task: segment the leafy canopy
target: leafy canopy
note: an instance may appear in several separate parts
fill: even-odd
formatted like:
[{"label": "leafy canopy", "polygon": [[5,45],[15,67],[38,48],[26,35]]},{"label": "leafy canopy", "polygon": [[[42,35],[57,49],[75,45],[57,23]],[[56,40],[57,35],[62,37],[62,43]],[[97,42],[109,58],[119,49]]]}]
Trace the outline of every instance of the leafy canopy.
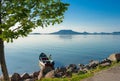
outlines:
[{"label": "leafy canopy", "polygon": [[2,31],[2,34],[0,34],[0,38],[1,38],[5,41],[10,42],[8,41],[13,41],[13,39],[16,39],[21,36],[23,37],[28,35],[32,30],[33,29],[40,26],[41,27],[47,27],[49,25],[53,25],[57,23],[58,23],[58,24],[62,22],[64,17],[64,13],[67,9],[69,5],[69,4],[64,3],[59,0],[3,0],[1,1],[0,10],[1,8],[0,12],[1,18],[0,31]]}]

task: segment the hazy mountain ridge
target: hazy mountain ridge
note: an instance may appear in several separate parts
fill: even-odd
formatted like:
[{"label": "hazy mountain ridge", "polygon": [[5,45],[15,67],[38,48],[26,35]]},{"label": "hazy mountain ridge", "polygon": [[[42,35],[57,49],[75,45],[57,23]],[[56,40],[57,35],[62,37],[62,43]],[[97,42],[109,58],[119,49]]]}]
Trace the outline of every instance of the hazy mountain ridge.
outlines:
[{"label": "hazy mountain ridge", "polygon": [[40,34],[49,35],[47,34],[53,35],[51,34],[56,35],[120,35],[120,31],[116,32],[106,33],[108,32],[102,32],[98,33],[96,32],[92,33],[86,32],[78,32],[71,30],[59,30],[61,31],[50,33],[31,33],[34,34]]},{"label": "hazy mountain ridge", "polygon": [[92,33],[86,32],[78,32],[71,30],[60,30],[60,31],[52,33],[49,34],[77,34],[90,35],[120,35],[120,32],[114,32],[110,33],[104,32],[97,33],[97,32]]},{"label": "hazy mountain ridge", "polygon": [[52,33],[49,34],[80,34],[80,32],[78,32],[71,30],[60,30],[60,31]]}]

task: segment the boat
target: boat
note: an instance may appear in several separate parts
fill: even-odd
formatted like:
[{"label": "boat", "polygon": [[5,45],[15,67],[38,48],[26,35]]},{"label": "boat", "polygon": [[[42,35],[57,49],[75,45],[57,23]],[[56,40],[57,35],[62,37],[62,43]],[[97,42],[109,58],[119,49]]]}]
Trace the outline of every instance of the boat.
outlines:
[{"label": "boat", "polygon": [[49,57],[44,53],[41,53],[39,56],[39,63],[40,67],[49,67],[54,68],[54,62],[51,58],[51,54]]}]

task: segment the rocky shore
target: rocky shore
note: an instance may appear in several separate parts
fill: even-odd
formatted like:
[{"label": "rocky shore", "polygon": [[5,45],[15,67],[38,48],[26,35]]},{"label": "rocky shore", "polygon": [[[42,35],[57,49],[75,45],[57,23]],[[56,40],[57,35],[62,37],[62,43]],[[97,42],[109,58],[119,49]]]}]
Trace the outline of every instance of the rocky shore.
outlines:
[{"label": "rocky shore", "polygon": [[[37,72],[31,73],[33,74],[24,73],[21,75],[18,73],[14,73],[14,74],[10,76],[10,80],[13,81],[34,81],[39,80],[43,78],[55,78],[68,77],[72,77],[72,73],[86,73],[90,70],[96,68],[97,66],[101,66],[105,67],[106,66],[110,66],[113,60],[114,61],[120,61],[120,53],[114,53],[116,54],[111,54],[108,58],[104,59],[101,61],[91,60],[89,64],[83,65],[85,64],[77,64],[79,65],[73,64],[69,64],[68,66],[62,67],[58,67],[54,69],[52,68],[51,70],[47,71],[47,68],[49,67],[41,67],[41,70]],[[0,81],[4,80],[3,79],[3,76],[0,76]]]}]

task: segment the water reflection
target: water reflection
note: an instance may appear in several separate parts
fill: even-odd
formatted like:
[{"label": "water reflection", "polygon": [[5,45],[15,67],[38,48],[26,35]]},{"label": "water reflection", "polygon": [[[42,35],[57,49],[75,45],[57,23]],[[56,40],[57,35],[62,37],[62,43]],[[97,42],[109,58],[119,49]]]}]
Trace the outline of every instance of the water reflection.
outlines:
[{"label": "water reflection", "polygon": [[69,40],[73,38],[73,35],[58,35],[60,39]]}]

